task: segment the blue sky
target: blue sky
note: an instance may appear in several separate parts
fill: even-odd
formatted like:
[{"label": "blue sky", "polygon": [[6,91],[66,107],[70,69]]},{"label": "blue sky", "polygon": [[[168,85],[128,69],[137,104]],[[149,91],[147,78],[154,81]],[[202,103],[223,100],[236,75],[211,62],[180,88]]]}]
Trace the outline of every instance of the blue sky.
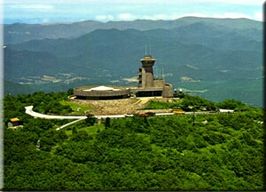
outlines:
[{"label": "blue sky", "polygon": [[4,12],[4,22],[7,23],[19,22],[32,23],[44,23],[65,22],[69,22],[87,20],[96,20],[105,22],[108,21],[144,19],[149,19],[158,20],[156,19],[171,20],[186,16],[212,17],[215,18],[247,18],[255,20],[262,20],[263,0],[181,0],[102,0],[4,0],[3,4]]}]

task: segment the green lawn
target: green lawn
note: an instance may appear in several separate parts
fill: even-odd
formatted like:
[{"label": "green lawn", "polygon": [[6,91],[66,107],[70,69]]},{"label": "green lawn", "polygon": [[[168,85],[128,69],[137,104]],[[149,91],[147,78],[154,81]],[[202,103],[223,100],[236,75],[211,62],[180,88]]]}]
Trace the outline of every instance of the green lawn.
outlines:
[{"label": "green lawn", "polygon": [[182,103],[183,99],[179,99],[181,100],[165,101],[159,101],[153,100],[149,101],[145,107],[145,109],[164,109],[175,108],[179,108],[180,104]]},{"label": "green lawn", "polygon": [[70,101],[64,100],[63,100],[59,102],[61,103],[59,104],[66,105],[67,105],[71,107],[73,111],[71,114],[76,115],[83,115],[92,111],[93,107],[91,105],[87,104],[83,104]]}]

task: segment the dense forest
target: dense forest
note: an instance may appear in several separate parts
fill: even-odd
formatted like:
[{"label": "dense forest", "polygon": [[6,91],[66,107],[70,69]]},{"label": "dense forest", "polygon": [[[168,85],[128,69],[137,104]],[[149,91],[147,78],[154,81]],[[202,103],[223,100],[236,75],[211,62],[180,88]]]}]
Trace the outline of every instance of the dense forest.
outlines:
[{"label": "dense forest", "polygon": [[[187,107],[193,105],[196,110],[209,107],[210,109],[225,108],[235,109],[236,113],[215,113],[207,115],[180,115],[160,117],[141,117],[137,116],[120,119],[107,119],[100,124],[96,123],[92,117],[79,123],[59,131],[54,129],[68,121],[64,120],[53,120],[35,119],[25,114],[25,106],[34,105],[37,112],[63,114],[71,113],[71,107],[60,104],[60,101],[67,99],[67,93],[44,93],[40,92],[29,95],[5,96],[4,101],[4,190],[261,190],[263,186],[263,116],[262,109],[249,106],[243,103],[233,100],[228,100],[218,103],[210,102],[200,97],[184,96],[182,104],[164,104],[157,102],[150,102],[147,108]],[[23,127],[15,130],[7,128],[8,119],[18,116],[23,122]]]}]

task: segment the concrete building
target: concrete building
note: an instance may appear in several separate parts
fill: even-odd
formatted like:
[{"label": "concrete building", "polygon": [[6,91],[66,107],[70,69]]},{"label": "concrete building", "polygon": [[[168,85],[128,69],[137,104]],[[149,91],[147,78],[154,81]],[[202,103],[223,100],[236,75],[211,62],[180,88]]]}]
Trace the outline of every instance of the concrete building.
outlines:
[{"label": "concrete building", "polygon": [[168,83],[167,83],[162,79],[155,79],[154,76],[153,71],[153,67],[156,61],[151,55],[145,55],[140,61],[142,65],[142,66],[139,70],[138,80],[139,80],[138,84],[138,88],[134,90],[132,90],[138,98],[139,97],[159,96],[160,96],[168,98],[173,96],[173,92],[172,85]]},{"label": "concrete building", "polygon": [[16,118],[11,118],[8,123],[8,128],[15,129],[21,127],[23,127],[23,123],[19,118],[15,117]]}]

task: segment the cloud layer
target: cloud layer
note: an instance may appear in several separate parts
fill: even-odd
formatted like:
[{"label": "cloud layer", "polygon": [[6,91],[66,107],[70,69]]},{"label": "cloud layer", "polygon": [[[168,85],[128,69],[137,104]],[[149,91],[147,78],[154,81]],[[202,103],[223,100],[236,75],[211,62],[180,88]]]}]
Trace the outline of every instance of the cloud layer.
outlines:
[{"label": "cloud layer", "polygon": [[111,0],[113,1],[107,0],[74,0],[76,1],[70,0],[48,0],[44,1],[38,0],[22,0],[24,1],[18,0],[9,0],[4,2],[4,4],[8,5],[9,4],[39,4],[37,3],[46,4],[127,4],[131,5],[142,4],[182,4],[185,2],[185,4],[209,3],[222,4],[227,4],[248,5],[257,5],[262,6],[264,1],[262,0],[185,0],[187,1],[179,0],[129,0]]},{"label": "cloud layer", "polygon": [[185,0],[187,1],[179,0],[126,0],[128,1],[120,0],[74,0],[48,0],[44,1],[38,0],[9,0],[4,2],[4,19],[12,21],[15,20],[25,20],[25,22],[31,20],[51,22],[58,21],[93,20],[106,21],[146,19],[159,20],[157,19],[166,20],[171,20],[186,16],[210,17],[221,18],[247,18],[262,21],[262,10],[263,0]]}]

